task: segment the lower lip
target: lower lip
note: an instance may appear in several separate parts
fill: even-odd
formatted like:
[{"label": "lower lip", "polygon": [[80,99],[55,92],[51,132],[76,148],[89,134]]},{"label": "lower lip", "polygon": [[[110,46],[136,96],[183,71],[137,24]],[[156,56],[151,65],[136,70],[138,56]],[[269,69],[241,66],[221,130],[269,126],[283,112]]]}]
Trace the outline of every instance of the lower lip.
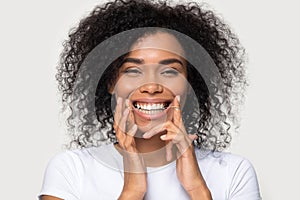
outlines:
[{"label": "lower lip", "polygon": [[133,109],[136,114],[141,117],[148,120],[153,120],[158,119],[162,117],[167,114],[167,112],[170,107],[169,105],[167,108],[162,111],[152,114],[147,114],[140,111],[138,110],[140,109],[135,108]]}]

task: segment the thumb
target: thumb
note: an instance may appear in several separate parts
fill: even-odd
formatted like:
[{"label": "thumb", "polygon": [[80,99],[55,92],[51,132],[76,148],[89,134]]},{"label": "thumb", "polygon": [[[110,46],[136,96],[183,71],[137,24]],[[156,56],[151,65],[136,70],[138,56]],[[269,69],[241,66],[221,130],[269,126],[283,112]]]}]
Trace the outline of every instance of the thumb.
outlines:
[{"label": "thumb", "polygon": [[198,139],[198,135],[194,134],[188,134],[188,136],[191,140],[195,140]]}]

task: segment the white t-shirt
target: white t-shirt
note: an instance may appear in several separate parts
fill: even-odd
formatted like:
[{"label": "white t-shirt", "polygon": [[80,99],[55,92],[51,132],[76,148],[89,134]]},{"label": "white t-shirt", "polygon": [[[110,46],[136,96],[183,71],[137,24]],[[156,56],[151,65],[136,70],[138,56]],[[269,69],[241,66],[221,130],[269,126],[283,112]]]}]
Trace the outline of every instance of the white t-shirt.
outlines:
[{"label": "white t-shirt", "polygon": [[[112,144],[99,147],[95,147],[78,150],[68,151],[56,155],[49,163],[45,173],[42,189],[39,195],[49,195],[68,200],[113,200],[118,199],[123,187],[122,157]],[[219,153],[209,153],[196,149],[197,160],[202,174],[211,193],[214,200],[261,200],[256,174],[250,162],[242,157],[223,152]],[[156,168],[147,168],[147,191],[144,200],[163,200],[167,199],[178,200],[190,199],[177,178],[176,171],[176,161],[164,166]]]}]

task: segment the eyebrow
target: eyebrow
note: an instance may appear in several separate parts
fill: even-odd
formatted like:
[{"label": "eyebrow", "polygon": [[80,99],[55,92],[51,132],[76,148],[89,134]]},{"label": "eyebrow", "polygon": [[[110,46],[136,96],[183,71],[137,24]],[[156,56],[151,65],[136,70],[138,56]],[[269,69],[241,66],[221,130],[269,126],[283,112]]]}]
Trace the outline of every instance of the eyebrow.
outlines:
[{"label": "eyebrow", "polygon": [[[184,66],[182,62],[183,61],[179,61],[181,60],[174,58],[170,58],[172,59],[167,59],[159,61],[159,64],[166,65],[174,63],[178,63],[182,65],[183,66]],[[137,64],[143,64],[144,62],[144,60],[143,59],[135,58],[125,58],[122,63],[123,64],[127,62]]]},{"label": "eyebrow", "polygon": [[166,59],[159,62],[159,64],[168,65],[168,64],[177,63],[181,64],[183,67],[183,63],[178,59],[172,58],[170,59]]},{"label": "eyebrow", "polygon": [[127,62],[137,64],[143,64],[144,62],[144,60],[143,59],[133,58],[125,58],[122,63],[123,64]]}]

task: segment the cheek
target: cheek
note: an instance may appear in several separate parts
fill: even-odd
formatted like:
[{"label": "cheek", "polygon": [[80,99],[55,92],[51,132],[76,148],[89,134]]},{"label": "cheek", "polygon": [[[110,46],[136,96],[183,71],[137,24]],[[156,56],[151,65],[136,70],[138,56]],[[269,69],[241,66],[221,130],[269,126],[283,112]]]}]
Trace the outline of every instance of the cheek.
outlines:
[{"label": "cheek", "polygon": [[181,97],[185,97],[188,91],[188,87],[189,83],[188,84],[187,80],[183,77],[180,78],[176,80],[163,82],[165,83],[163,85],[169,89],[173,94],[183,96]]},{"label": "cheek", "polygon": [[181,79],[176,81],[176,83],[172,82],[171,84],[170,82],[165,84],[165,88],[166,87],[175,95],[180,95],[180,103],[181,107],[184,107],[185,103],[186,103],[187,95],[189,95],[189,88],[191,88],[191,87],[188,81],[184,78]]},{"label": "cheek", "polygon": [[116,97],[128,98],[131,93],[135,90],[137,89],[136,82],[132,80],[128,80],[124,78],[121,77],[117,82],[112,92],[116,94]]},{"label": "cheek", "polygon": [[186,99],[188,94],[188,85],[183,85],[185,86],[180,87],[178,93],[176,94],[180,95],[180,102],[182,108],[185,104]]}]

